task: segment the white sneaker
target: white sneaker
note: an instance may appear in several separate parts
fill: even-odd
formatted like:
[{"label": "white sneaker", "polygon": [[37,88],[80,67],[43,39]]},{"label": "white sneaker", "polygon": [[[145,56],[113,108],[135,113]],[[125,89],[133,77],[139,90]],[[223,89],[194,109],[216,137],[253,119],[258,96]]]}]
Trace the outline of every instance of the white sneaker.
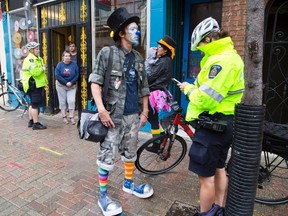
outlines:
[{"label": "white sneaker", "polygon": [[99,192],[98,201],[98,205],[100,208],[104,216],[110,216],[117,215],[122,213],[122,208],[120,203],[116,201],[114,201],[108,196],[107,192],[103,193]]},{"label": "white sneaker", "polygon": [[147,198],[153,195],[154,192],[152,187],[148,184],[143,184],[139,186],[135,185],[133,181],[129,179],[124,178],[123,191],[136,196],[140,198]]}]

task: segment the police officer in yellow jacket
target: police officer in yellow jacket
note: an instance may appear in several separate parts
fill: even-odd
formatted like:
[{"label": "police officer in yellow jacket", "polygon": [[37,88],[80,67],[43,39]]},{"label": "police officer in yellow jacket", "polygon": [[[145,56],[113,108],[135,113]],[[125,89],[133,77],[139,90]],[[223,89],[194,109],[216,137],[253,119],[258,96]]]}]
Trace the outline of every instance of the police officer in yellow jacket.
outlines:
[{"label": "police officer in yellow jacket", "polygon": [[190,84],[186,82],[178,84],[181,91],[189,98],[189,102],[187,110],[186,120],[192,122],[193,126],[196,127],[195,135],[192,139],[193,143],[189,153],[190,158],[189,169],[198,175],[200,183],[200,212],[195,214],[208,216],[223,215],[224,209],[224,201],[227,184],[227,179],[225,169],[225,163],[230,146],[232,142],[232,124],[235,106],[235,104],[240,103],[244,89],[244,79],[243,75],[244,65],[243,61],[234,48],[233,43],[227,32],[221,31],[216,20],[210,17],[197,25],[192,34],[191,39],[191,51],[199,50],[203,52],[204,56],[200,63],[201,70],[196,79],[194,84]]},{"label": "police officer in yellow jacket", "polygon": [[31,105],[29,108],[29,118],[28,127],[32,127],[33,130],[37,130],[46,129],[46,126],[42,125],[38,120],[39,111],[39,107],[43,105],[45,99],[44,88],[47,84],[47,81],[45,71],[45,66],[43,60],[39,55],[40,51],[39,46],[41,44],[34,42],[30,42],[25,46],[29,51],[28,56],[24,59],[22,67],[22,81],[25,94],[26,92],[30,97],[31,101]]}]

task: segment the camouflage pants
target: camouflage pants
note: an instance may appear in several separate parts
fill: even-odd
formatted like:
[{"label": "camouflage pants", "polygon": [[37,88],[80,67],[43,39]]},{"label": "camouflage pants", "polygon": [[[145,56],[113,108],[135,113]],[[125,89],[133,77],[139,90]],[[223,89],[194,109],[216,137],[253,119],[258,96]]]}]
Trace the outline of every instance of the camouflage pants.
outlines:
[{"label": "camouflage pants", "polygon": [[100,149],[97,155],[97,163],[100,167],[109,171],[113,169],[115,162],[116,151],[118,148],[118,151],[121,156],[122,161],[135,161],[137,157],[136,153],[137,149],[139,120],[139,116],[140,115],[136,114],[131,115],[123,116],[121,123],[122,124],[113,128],[109,128],[108,133],[104,141],[100,145]]}]

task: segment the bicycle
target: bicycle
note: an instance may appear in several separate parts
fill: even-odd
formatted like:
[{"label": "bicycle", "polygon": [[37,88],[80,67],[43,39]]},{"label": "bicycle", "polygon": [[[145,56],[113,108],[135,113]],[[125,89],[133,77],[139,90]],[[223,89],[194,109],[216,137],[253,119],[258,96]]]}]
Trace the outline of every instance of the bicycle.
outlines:
[{"label": "bicycle", "polygon": [[[184,158],[187,152],[187,144],[185,140],[177,134],[180,125],[190,138],[194,136],[193,127],[185,120],[185,116],[182,112],[183,110],[176,100],[170,106],[174,113],[162,119],[160,122],[164,130],[159,137],[153,138],[150,139],[140,146],[137,152],[137,159],[135,163],[136,168],[143,173],[153,175],[162,174],[176,167]],[[161,143],[160,150],[156,153],[150,152],[146,150],[145,151],[146,147],[153,145],[154,141],[155,142]]]},{"label": "bicycle", "polygon": [[272,205],[276,205],[288,203],[288,125],[269,122],[264,122],[264,129],[262,151],[262,156],[259,171],[258,180],[258,184],[255,201],[262,204]]},{"label": "bicycle", "polygon": [[[263,157],[259,169],[258,184],[255,201],[262,204],[275,205],[288,203],[288,125],[283,125],[266,122],[263,137],[263,142],[262,153]],[[182,109],[177,102],[172,102],[171,107],[174,113],[161,120],[161,125],[165,130],[159,137],[149,139],[138,148],[137,153],[137,158],[135,165],[140,172],[151,175],[156,175],[165,173],[176,167],[184,158],[187,152],[187,142],[181,137],[177,135],[179,125],[183,128],[187,135],[192,138],[194,134],[193,129],[185,119]],[[160,150],[156,153],[147,151],[146,147],[153,145],[154,142],[160,143]],[[229,176],[229,161],[228,159],[226,168]]]},{"label": "bicycle", "polygon": [[[22,115],[22,117],[27,110],[28,110],[30,103],[29,96],[27,95],[16,87],[12,85],[12,84],[9,80],[5,78],[5,74],[4,74],[0,76],[1,95],[0,93],[0,109],[1,109],[8,112],[13,111],[20,107],[20,106],[24,108],[24,110]],[[20,81],[19,79],[18,84]]]},{"label": "bicycle", "polygon": [[[264,126],[261,158],[260,165],[258,173],[258,181],[255,198],[255,202],[262,204],[271,205],[277,205],[284,204],[288,203],[288,125],[278,124],[270,122],[265,121]],[[227,175],[229,176],[230,168],[231,161],[229,159],[226,166]]]}]

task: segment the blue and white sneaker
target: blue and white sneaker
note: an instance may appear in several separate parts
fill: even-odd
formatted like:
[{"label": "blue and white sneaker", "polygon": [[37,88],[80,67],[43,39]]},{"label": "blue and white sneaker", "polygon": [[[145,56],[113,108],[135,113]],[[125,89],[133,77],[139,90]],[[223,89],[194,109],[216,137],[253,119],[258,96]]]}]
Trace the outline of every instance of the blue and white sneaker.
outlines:
[{"label": "blue and white sneaker", "polygon": [[124,178],[123,191],[129,193],[129,194],[133,194],[138,197],[141,198],[147,198],[153,195],[154,192],[152,187],[148,184],[143,184],[139,186],[135,185],[133,181],[129,179]]},{"label": "blue and white sneaker", "polygon": [[103,193],[99,192],[98,202],[98,206],[99,206],[104,216],[112,216],[117,215],[122,213],[122,208],[120,203],[116,201],[114,201],[108,196],[107,192]]}]

